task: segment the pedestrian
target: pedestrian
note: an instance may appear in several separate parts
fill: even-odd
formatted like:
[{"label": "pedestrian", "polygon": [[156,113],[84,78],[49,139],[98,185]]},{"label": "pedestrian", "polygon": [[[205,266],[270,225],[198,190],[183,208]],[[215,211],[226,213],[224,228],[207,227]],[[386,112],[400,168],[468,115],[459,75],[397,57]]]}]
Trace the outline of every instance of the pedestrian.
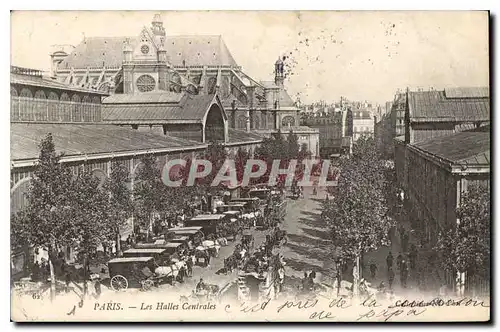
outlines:
[{"label": "pedestrian", "polygon": [[402,271],[401,270],[402,263],[403,259],[403,256],[401,252],[399,252],[399,256],[398,254],[396,261],[397,259],[397,264],[398,270]]},{"label": "pedestrian", "polygon": [[388,277],[389,289],[392,289],[392,285],[395,277],[395,274],[391,266],[388,271]]},{"label": "pedestrian", "polygon": [[301,282],[302,284],[302,290],[304,290],[305,291],[307,287],[308,278],[308,274],[305,270],[304,275],[304,277]]},{"label": "pedestrian", "polygon": [[371,278],[374,279],[375,279],[376,276],[377,266],[375,263],[376,262],[371,262],[370,266]]},{"label": "pedestrian", "polygon": [[71,274],[69,270],[69,268],[67,268],[65,274],[66,291],[67,293],[69,290],[69,286],[71,282]]},{"label": "pedestrian", "polygon": [[415,245],[416,244],[412,244],[411,246],[409,255],[410,267],[412,271],[415,270],[416,266],[417,254],[417,249]]},{"label": "pedestrian", "polygon": [[405,236],[406,232],[404,228],[401,228],[400,231],[400,244],[402,248],[404,248],[404,244]]},{"label": "pedestrian", "polygon": [[387,268],[388,270],[392,268],[393,266],[393,259],[392,252],[390,251],[387,256],[386,258]]},{"label": "pedestrian", "polygon": [[99,299],[99,298],[101,294],[101,282],[100,278],[97,278],[94,284],[95,292],[96,293],[95,298],[98,299]]},{"label": "pedestrian", "polygon": [[409,235],[406,231],[403,236],[403,240],[402,244],[403,248],[403,252],[408,252],[409,236]]},{"label": "pedestrian", "polygon": [[341,285],[342,280],[341,271],[339,270],[338,269],[336,274],[337,288],[337,296],[339,296]]},{"label": "pedestrian", "polygon": [[406,288],[407,286],[407,282],[408,272],[407,263],[404,259],[401,264],[401,284],[403,288]]}]

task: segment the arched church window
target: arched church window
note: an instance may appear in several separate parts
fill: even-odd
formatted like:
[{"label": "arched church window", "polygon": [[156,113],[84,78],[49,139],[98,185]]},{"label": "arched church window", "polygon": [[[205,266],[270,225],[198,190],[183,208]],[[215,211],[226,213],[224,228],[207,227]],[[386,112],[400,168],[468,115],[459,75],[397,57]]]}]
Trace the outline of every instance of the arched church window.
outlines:
[{"label": "arched church window", "polygon": [[247,119],[245,115],[239,115],[237,118],[237,128],[240,129],[246,129]]},{"label": "arched church window", "polygon": [[152,76],[148,75],[142,75],[137,79],[136,83],[137,89],[141,92],[149,92],[154,90],[156,86],[156,82],[154,78]]},{"label": "arched church window", "polygon": [[222,94],[224,99],[228,98],[231,92],[230,85],[230,79],[228,76],[224,76],[222,80]]},{"label": "arched church window", "polygon": [[210,77],[208,80],[208,94],[215,94],[216,90],[216,85],[217,81],[216,77]]},{"label": "arched church window", "polygon": [[11,87],[10,91],[11,99],[11,120],[19,120],[19,99],[17,90],[15,88]]},{"label": "arched church window", "polygon": [[254,129],[261,129],[260,126],[261,125],[260,122],[260,114],[255,114],[254,119]]},{"label": "arched church window", "polygon": [[295,124],[295,120],[293,116],[285,116],[282,120],[282,125],[283,127],[294,126]]}]

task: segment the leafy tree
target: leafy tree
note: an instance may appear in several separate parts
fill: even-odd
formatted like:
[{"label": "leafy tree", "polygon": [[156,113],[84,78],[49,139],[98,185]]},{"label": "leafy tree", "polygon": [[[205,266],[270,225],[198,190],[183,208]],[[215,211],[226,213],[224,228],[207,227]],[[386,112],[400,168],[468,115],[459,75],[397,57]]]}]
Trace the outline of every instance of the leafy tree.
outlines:
[{"label": "leafy tree", "polygon": [[168,197],[165,197],[167,186],[164,185],[161,179],[161,171],[156,158],[152,155],[145,155],[141,160],[142,167],[140,167],[137,173],[136,182],[134,188],[134,195],[135,213],[137,217],[139,228],[146,230],[146,236],[149,240],[150,235],[150,231],[153,226],[154,221],[158,218]]},{"label": "leafy tree", "polygon": [[308,150],[307,145],[308,144],[304,143],[302,145],[301,143],[300,151],[299,151],[297,156],[298,160],[303,160],[311,157],[312,154],[311,151]]},{"label": "leafy tree", "polygon": [[67,238],[71,240],[73,245],[78,247],[78,252],[83,264],[84,272],[84,294],[87,294],[87,282],[89,274],[89,266],[92,259],[96,257],[97,247],[107,241],[106,237],[110,219],[109,210],[109,197],[107,193],[99,188],[99,180],[83,167],[78,175],[73,180],[72,190],[68,194],[72,227],[68,230]]},{"label": "leafy tree", "polygon": [[40,150],[39,159],[35,167],[34,174],[27,196],[28,203],[26,208],[11,219],[11,236],[13,245],[28,245],[47,250],[49,259],[51,282],[51,300],[55,295],[55,279],[54,262],[60,248],[65,245],[70,245],[74,242],[69,233],[73,231],[75,221],[72,219],[70,195],[72,191],[72,176],[69,168],[59,162],[62,155],[56,153],[52,135],[48,134],[41,142],[39,146]]},{"label": "leafy tree", "polygon": [[236,154],[235,159],[235,163],[237,175],[237,179],[240,184],[243,179],[243,177],[245,170],[246,164],[249,158],[249,153],[241,148],[239,148]]},{"label": "leafy tree", "polygon": [[452,227],[444,232],[439,234],[436,248],[441,254],[443,258],[445,267],[451,271],[457,271],[482,277],[489,278],[490,274],[489,270],[491,249],[490,242],[490,233],[491,229],[490,218],[490,195],[488,187],[479,185],[470,185],[467,192],[463,194],[460,204],[457,210],[457,217],[460,222],[456,227]]},{"label": "leafy tree", "polygon": [[287,138],[288,147],[287,151],[287,155],[289,159],[297,159],[297,158],[299,154],[300,147],[298,143],[298,138],[296,134],[295,134],[291,129]]},{"label": "leafy tree", "polygon": [[[388,231],[393,223],[387,216],[387,209],[385,187],[386,189],[386,179],[383,171],[384,167],[377,153],[374,140],[370,138],[360,138],[354,147],[352,157],[344,157],[339,161],[340,171],[338,178],[338,184],[335,189],[334,198],[325,202],[323,209],[323,216],[328,224],[331,231],[332,242],[337,246],[339,258],[345,261],[354,261],[357,271],[360,271],[360,259],[364,253],[378,249],[381,245],[388,245]],[[356,291],[359,278],[359,272],[354,278]]]},{"label": "leafy tree", "polygon": [[129,173],[126,167],[122,163],[116,162],[112,162],[110,176],[106,181],[104,185],[104,189],[109,195],[109,207],[108,212],[109,214],[108,227],[109,238],[116,240],[116,252],[121,256],[121,246],[120,248],[121,238],[120,229],[124,226],[127,220],[133,212],[132,192],[126,185],[129,179]]}]

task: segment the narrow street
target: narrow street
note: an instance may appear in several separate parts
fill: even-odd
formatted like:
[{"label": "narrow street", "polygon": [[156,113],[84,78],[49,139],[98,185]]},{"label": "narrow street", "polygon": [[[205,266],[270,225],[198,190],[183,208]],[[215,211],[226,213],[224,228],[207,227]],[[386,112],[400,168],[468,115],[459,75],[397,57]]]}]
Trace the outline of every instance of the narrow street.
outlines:
[{"label": "narrow street", "polygon": [[304,198],[300,198],[296,200],[288,198],[287,214],[282,227],[288,234],[288,243],[283,247],[282,252],[287,263],[286,272],[288,281],[297,282],[304,276],[304,272],[308,272],[315,271],[317,276],[315,282],[324,282],[331,285],[333,284],[334,272],[335,264],[333,260],[328,259],[328,254],[332,248],[331,244],[328,238],[328,232],[325,224],[321,219],[321,207],[325,197],[325,192],[319,188],[317,195],[313,195],[312,191],[312,187],[304,187]]}]

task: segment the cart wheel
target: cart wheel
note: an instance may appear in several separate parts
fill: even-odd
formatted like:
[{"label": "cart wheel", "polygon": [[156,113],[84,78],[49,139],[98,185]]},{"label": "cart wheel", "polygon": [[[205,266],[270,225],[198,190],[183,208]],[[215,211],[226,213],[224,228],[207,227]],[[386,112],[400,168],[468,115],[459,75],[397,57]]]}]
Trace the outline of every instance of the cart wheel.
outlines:
[{"label": "cart wheel", "polygon": [[124,290],[128,288],[128,282],[126,278],[124,276],[120,275],[116,275],[111,279],[110,284],[112,289],[116,291]]},{"label": "cart wheel", "polygon": [[154,286],[154,282],[151,280],[149,279],[142,282],[142,290],[144,291],[148,291]]}]

